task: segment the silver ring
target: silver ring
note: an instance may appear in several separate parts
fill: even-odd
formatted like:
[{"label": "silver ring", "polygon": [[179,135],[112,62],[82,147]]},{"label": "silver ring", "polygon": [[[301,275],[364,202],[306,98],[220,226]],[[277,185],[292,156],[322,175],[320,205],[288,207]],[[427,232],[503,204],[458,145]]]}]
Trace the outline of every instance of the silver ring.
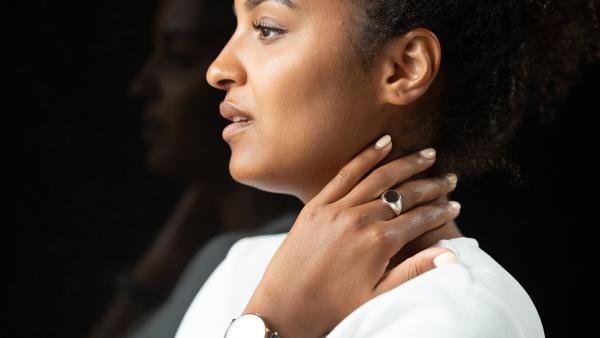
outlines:
[{"label": "silver ring", "polygon": [[402,211],[402,197],[400,193],[398,191],[394,190],[388,190],[383,193],[382,192],[381,198],[385,204],[387,204],[395,213],[397,217]]}]

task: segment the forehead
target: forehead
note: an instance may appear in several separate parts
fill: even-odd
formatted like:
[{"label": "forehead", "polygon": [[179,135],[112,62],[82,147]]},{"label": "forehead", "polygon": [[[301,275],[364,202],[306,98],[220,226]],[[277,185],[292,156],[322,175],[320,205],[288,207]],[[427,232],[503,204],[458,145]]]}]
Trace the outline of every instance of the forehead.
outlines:
[{"label": "forehead", "polygon": [[347,2],[351,2],[355,0],[233,0],[234,11],[242,10],[247,11],[251,10],[263,4],[275,4],[299,11],[303,11],[318,12],[322,14],[331,14],[333,10],[339,12],[347,9],[342,5],[347,5]]},{"label": "forehead", "polygon": [[298,0],[243,0],[244,6],[246,9],[250,10],[265,2],[273,2],[281,4],[286,6],[290,8],[295,8],[297,5]]},{"label": "forehead", "polygon": [[215,38],[220,38],[230,33],[235,26],[235,18],[232,12],[231,4],[233,0],[163,0],[156,15],[154,24],[155,32],[164,31],[192,31],[201,32],[207,38],[212,35]]},{"label": "forehead", "polygon": [[160,6],[157,17],[158,25],[172,28],[196,26],[202,21],[205,11],[204,0],[164,0]]}]

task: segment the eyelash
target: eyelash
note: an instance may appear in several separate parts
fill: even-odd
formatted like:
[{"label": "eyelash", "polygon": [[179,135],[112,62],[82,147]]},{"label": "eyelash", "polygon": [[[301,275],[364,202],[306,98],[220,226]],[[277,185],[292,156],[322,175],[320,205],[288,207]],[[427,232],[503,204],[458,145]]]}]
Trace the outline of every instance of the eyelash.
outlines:
[{"label": "eyelash", "polygon": [[[272,24],[265,23],[261,23],[257,21],[256,21],[252,23],[252,24],[255,31],[259,32],[259,38],[261,40],[271,40],[279,37],[286,32],[285,31],[285,30],[278,27]],[[264,33],[264,30],[266,30],[270,33],[275,32],[277,36],[271,37],[265,37],[261,34],[260,33]]]}]

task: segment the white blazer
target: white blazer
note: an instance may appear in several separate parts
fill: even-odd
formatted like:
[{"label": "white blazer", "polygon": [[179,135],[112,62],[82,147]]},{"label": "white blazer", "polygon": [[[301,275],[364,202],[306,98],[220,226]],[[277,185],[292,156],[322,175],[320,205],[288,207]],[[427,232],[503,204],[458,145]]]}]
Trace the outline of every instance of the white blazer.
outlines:
[{"label": "white blazer", "polygon": [[[328,334],[328,338],[389,337],[420,338],[542,338],[544,333],[540,317],[530,297],[519,283],[500,265],[479,247],[479,243],[473,238],[462,237],[440,241],[434,246],[442,246],[451,249],[458,256],[460,263],[442,266],[421,275],[364,303],[345,318]],[[262,277],[273,255],[288,233],[243,238],[232,246],[226,257],[214,271],[192,301],[177,331],[176,338],[222,338],[232,319],[240,316]]]}]

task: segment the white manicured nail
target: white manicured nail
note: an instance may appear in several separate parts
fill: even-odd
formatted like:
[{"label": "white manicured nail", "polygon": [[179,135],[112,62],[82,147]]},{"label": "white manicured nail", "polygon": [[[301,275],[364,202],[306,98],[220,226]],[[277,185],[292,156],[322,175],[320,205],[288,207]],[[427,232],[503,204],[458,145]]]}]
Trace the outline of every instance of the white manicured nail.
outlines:
[{"label": "white manicured nail", "polygon": [[453,173],[450,173],[446,175],[446,176],[449,182],[453,185],[457,184],[458,179],[457,175]]},{"label": "white manicured nail", "polygon": [[376,149],[382,149],[386,147],[391,141],[391,137],[390,135],[386,135],[384,136],[378,140],[375,146]]},{"label": "white manicured nail", "polygon": [[449,202],[448,202],[451,207],[456,210],[459,210],[461,208],[461,204],[459,202],[455,201],[451,201]]},{"label": "white manicured nail", "polygon": [[445,265],[454,263],[458,263],[458,259],[456,255],[452,252],[446,252],[442,254],[435,257],[433,261],[435,266],[438,267]]},{"label": "white manicured nail", "polygon": [[431,148],[427,148],[419,152],[419,155],[423,158],[429,160],[435,158],[436,153],[435,149]]}]

